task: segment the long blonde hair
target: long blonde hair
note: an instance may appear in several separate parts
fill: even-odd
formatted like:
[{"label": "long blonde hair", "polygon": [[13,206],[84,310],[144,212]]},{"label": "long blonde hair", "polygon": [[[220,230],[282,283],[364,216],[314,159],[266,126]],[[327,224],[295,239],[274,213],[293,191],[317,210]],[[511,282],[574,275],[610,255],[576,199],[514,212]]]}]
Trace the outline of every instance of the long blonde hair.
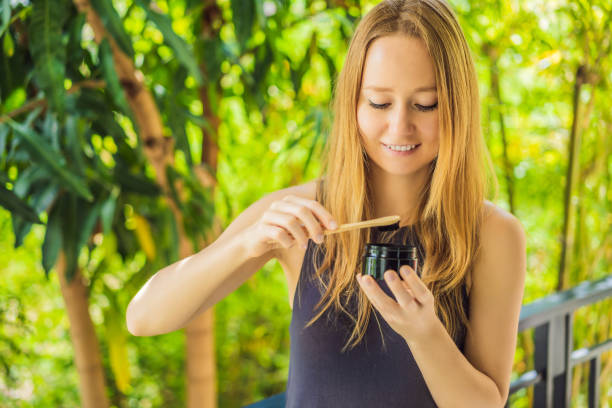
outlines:
[{"label": "long blonde hair", "polygon": [[[366,52],[374,39],[399,32],[423,40],[434,63],[438,98],[440,147],[437,158],[431,162],[428,181],[421,192],[413,226],[426,254],[420,277],[434,295],[436,312],[451,337],[457,341],[461,336],[463,327],[468,328],[468,317],[464,310],[465,293],[461,290],[479,249],[478,232],[489,180],[498,192],[497,181],[480,129],[480,107],[475,67],[464,35],[453,12],[444,0],[385,0],[373,8],[357,26],[335,88],[333,101],[334,121],[324,156],[321,176],[324,180],[319,199],[341,224],[373,218],[374,211],[365,151],[357,127],[356,110]],[[361,258],[366,242],[370,242],[372,232],[367,229],[326,236],[323,244],[325,255],[320,265],[314,265],[322,290],[322,298],[314,308],[319,310],[306,326],[310,326],[331,307],[349,317],[355,324],[343,351],[355,347],[363,338],[373,309],[371,304],[356,282],[355,273],[361,269]],[[356,291],[358,301],[357,316],[352,316],[345,303]],[[322,278],[330,270],[327,281]]]}]

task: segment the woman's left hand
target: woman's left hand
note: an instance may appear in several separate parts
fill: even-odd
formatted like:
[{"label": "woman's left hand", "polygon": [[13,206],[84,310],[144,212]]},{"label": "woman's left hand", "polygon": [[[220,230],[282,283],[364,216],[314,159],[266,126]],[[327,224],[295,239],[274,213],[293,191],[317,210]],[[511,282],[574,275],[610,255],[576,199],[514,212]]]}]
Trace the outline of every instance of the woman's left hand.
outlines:
[{"label": "woman's left hand", "polygon": [[374,306],[391,327],[404,338],[409,345],[426,339],[435,331],[436,325],[442,324],[435,312],[433,295],[410,266],[405,265],[400,268],[401,280],[394,270],[389,270],[385,272],[384,278],[397,301],[385,293],[379,286],[374,278],[368,275],[357,274],[357,280],[368,298]]}]

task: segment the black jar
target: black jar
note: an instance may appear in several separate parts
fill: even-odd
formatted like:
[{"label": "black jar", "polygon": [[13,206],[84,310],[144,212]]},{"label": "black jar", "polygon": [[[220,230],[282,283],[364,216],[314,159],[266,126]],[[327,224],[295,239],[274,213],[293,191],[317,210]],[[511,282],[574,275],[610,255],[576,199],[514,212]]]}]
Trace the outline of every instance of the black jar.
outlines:
[{"label": "black jar", "polygon": [[401,246],[392,244],[374,243],[367,243],[365,249],[362,259],[362,274],[370,275],[377,280],[384,280],[384,272],[390,269],[396,271],[400,277],[399,270],[402,265],[408,265],[420,275],[420,270],[417,269],[418,265],[417,247],[413,246]]}]

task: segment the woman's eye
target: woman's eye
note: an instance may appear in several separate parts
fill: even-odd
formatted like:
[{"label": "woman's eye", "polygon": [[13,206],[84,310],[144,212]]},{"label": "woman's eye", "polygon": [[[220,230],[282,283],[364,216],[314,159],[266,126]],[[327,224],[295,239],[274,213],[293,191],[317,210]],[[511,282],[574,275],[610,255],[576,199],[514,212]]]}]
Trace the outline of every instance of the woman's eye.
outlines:
[{"label": "woman's eye", "polygon": [[415,105],[417,109],[424,112],[433,110],[437,107],[438,103],[436,102],[435,104],[427,106],[425,106],[417,104]]},{"label": "woman's eye", "polygon": [[371,101],[369,101],[370,106],[371,106],[376,109],[384,109],[390,105],[390,103],[381,104],[377,104]]}]

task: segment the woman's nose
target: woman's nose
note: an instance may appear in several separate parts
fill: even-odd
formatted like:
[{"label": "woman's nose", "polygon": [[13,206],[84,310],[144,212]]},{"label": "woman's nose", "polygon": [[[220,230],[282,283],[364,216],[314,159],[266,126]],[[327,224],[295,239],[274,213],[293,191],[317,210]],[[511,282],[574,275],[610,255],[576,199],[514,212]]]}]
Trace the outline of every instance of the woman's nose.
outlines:
[{"label": "woman's nose", "polygon": [[397,106],[391,114],[390,122],[390,129],[393,134],[401,135],[405,134],[409,134],[413,133],[415,129],[413,113],[408,106]]}]

